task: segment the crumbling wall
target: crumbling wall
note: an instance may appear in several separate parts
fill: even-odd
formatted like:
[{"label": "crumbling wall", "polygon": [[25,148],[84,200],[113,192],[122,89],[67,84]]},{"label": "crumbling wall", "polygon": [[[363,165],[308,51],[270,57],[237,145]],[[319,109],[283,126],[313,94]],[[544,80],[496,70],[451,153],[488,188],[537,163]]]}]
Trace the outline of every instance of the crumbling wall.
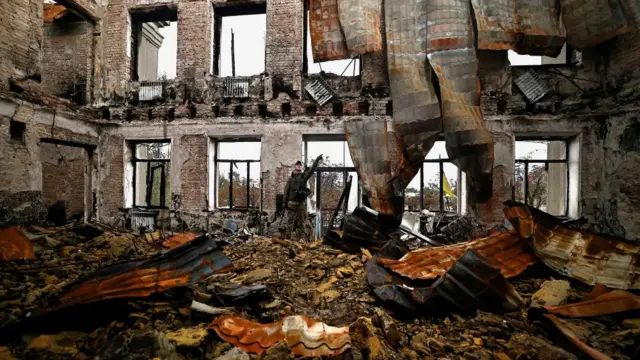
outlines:
[{"label": "crumbling wall", "polygon": [[206,75],[210,73],[211,65],[212,31],[213,9],[209,0],[194,0],[192,1],[182,1],[178,3],[178,20],[177,77],[182,80],[186,81],[194,79],[203,79]]},{"label": "crumbling wall", "polygon": [[42,85],[42,90],[51,94],[72,100],[77,103],[84,104],[87,78],[87,65],[91,50],[91,25],[86,22],[80,22],[44,24],[43,66]]},{"label": "crumbling wall", "polygon": [[98,168],[99,166],[98,197],[98,220],[105,222],[113,222],[119,215],[119,208],[124,208],[124,137],[115,135],[101,135],[98,149],[99,157]]},{"label": "crumbling wall", "polygon": [[114,97],[124,97],[126,86],[130,78],[130,63],[131,61],[130,54],[127,54],[127,44],[131,42],[127,37],[131,27],[131,20],[127,8],[125,0],[111,0],[107,6],[106,17],[106,23],[101,27],[104,34],[103,47],[104,54],[102,74],[104,78],[104,85],[101,90],[101,94],[102,98],[106,99]]},{"label": "crumbling wall", "polygon": [[5,74],[19,78],[29,77],[35,79],[39,79],[41,72],[41,56],[40,52],[42,44],[43,32],[43,1],[39,0],[13,0],[8,2],[8,6],[3,6],[7,10],[2,13],[8,23],[8,33],[3,34],[3,38],[8,35],[7,41],[10,52],[3,52],[3,54],[9,54],[9,58],[12,62],[13,68]]},{"label": "crumbling wall", "polygon": [[274,88],[278,86],[285,87],[291,87],[293,91],[299,92],[301,89],[301,79],[300,75],[302,67],[303,33],[303,2],[298,0],[275,0],[268,2],[266,18],[267,24],[266,49],[266,72],[270,74],[273,78]]},{"label": "crumbling wall", "polygon": [[41,143],[40,148],[40,160],[42,164],[42,197],[44,205],[48,207],[54,204],[58,201],[65,201],[67,216],[75,216],[84,214],[85,202],[85,152],[84,148],[52,144],[53,143]]},{"label": "crumbling wall", "polygon": [[178,161],[182,162],[179,178],[180,178],[180,193],[183,212],[203,216],[203,210],[207,209],[208,179],[208,140],[206,136],[202,134],[200,135],[185,135],[180,138],[178,151],[181,155]]}]

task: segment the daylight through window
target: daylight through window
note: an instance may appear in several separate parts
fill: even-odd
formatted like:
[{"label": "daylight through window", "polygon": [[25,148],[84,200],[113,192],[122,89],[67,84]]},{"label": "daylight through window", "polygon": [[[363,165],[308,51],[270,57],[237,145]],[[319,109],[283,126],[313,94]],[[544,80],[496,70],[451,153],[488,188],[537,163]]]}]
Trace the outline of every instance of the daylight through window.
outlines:
[{"label": "daylight through window", "polygon": [[261,180],[260,159],[261,145],[260,141],[222,141],[217,143],[216,159],[215,159],[217,171],[217,207],[239,209],[257,208],[260,206],[261,194]]},{"label": "daylight through window", "polygon": [[422,168],[407,187],[405,190],[405,211],[420,211],[424,209],[436,212],[459,212],[458,200],[460,191],[459,187],[461,176],[460,170],[452,163],[448,159],[444,141],[437,141],[425,158]]},{"label": "daylight through window", "polygon": [[514,200],[522,202],[557,216],[565,216],[567,212],[568,186],[568,161],[567,140],[560,140],[520,139],[515,142],[515,175]]},{"label": "daylight through window", "polygon": [[134,206],[153,208],[168,208],[170,196],[170,159],[171,145],[169,141],[164,141],[160,142],[155,142],[133,143],[133,156],[132,160],[134,169],[133,178]]},{"label": "daylight through window", "polygon": [[172,79],[176,77],[177,57],[177,9],[160,9],[148,12],[140,11],[131,12],[131,38],[127,47],[131,62],[131,80],[136,81],[146,81],[150,82],[167,79]]},{"label": "daylight through window", "polygon": [[311,35],[308,10],[307,12],[305,28],[306,38],[305,58],[306,58],[307,73],[310,74],[320,73],[322,71],[343,76],[360,76],[360,58],[358,57],[351,59],[336,60],[317,63],[314,62],[312,50]]}]

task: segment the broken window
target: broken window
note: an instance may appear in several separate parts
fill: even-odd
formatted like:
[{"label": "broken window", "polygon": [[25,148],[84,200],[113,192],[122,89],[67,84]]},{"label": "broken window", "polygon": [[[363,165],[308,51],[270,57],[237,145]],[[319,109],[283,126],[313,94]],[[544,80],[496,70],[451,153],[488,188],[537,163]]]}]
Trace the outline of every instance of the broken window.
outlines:
[{"label": "broken window", "polygon": [[41,83],[44,91],[52,95],[71,100],[78,105],[84,105],[87,99],[88,59],[92,58],[92,33],[93,25],[84,18],[79,12],[52,1],[45,1],[43,8],[42,70]]},{"label": "broken window", "polygon": [[[351,212],[361,203],[360,194],[359,179],[352,161],[347,143],[344,137],[316,138],[312,137],[304,142],[305,166],[310,167],[319,155],[324,155],[315,173],[309,180],[309,188],[312,192],[310,196],[312,207],[319,211],[322,224],[323,233],[329,226],[329,221],[339,202],[341,196],[349,177],[352,177],[351,187],[347,201],[347,211]],[[339,214],[337,221],[345,214]],[[333,224],[334,228],[340,224]]]},{"label": "broken window", "polygon": [[132,144],[133,148],[133,154],[132,159],[134,171],[133,172],[133,189],[134,199],[133,206],[153,208],[168,208],[170,196],[170,161],[171,145],[169,141],[147,142],[136,142]]},{"label": "broken window", "polygon": [[266,34],[266,4],[253,4],[233,5],[221,4],[221,6],[214,6],[214,35],[213,74],[223,77],[250,76],[265,72]]},{"label": "broken window", "polygon": [[513,192],[514,200],[530,205],[557,216],[566,216],[567,212],[569,174],[568,167],[569,156],[567,140],[563,139],[554,140],[532,139],[516,139],[515,146],[515,186]]},{"label": "broken window", "polygon": [[437,141],[426,156],[422,167],[410,183],[405,190],[405,211],[415,211],[428,210],[434,212],[447,212],[460,213],[462,198],[461,195],[461,181],[462,175],[460,170],[454,164],[449,161],[444,141]]},{"label": "broken window", "polygon": [[313,57],[312,50],[311,35],[309,19],[308,1],[305,1],[304,32],[304,50],[303,48],[305,62],[303,66],[303,72],[310,74],[318,73],[322,72],[331,73],[342,76],[359,76],[361,68],[361,61],[359,56],[352,59],[334,60],[315,63]]},{"label": "broken window", "polygon": [[25,139],[26,123],[12,120],[10,120],[10,124],[9,131],[11,139],[18,142],[22,144],[25,144]]},{"label": "broken window", "polygon": [[558,57],[521,55],[512,50],[508,50],[508,58],[511,66],[532,66],[555,65],[567,65],[575,62],[580,55],[581,54],[570,49],[565,43]]},{"label": "broken window", "polygon": [[238,209],[259,208],[261,199],[261,175],[260,162],[261,144],[259,140],[252,140],[250,141],[221,141],[217,143],[217,148],[215,160],[217,171],[217,208],[223,208]]},{"label": "broken window", "polygon": [[135,9],[131,11],[131,37],[128,46],[131,62],[131,81],[155,81],[175,78],[176,74],[177,48],[177,9],[164,6],[152,9]]}]

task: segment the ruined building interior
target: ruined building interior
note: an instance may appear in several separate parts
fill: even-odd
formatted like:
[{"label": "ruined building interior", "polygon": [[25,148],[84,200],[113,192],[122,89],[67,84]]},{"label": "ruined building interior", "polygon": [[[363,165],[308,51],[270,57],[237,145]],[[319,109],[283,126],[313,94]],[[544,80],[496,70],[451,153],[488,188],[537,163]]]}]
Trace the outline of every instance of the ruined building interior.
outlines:
[{"label": "ruined building interior", "polygon": [[[236,359],[334,356],[347,359],[639,359],[640,353],[640,0],[0,0],[0,359],[30,359]],[[308,239],[287,238],[284,190],[298,159],[308,168],[320,154],[324,156],[308,182]]]}]

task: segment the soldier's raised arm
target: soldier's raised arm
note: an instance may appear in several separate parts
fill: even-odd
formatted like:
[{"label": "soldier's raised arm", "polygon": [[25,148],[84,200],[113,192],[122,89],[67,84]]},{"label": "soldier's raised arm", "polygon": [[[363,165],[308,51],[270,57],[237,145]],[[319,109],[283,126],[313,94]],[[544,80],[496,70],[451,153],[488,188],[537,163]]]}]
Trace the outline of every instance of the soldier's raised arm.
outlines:
[{"label": "soldier's raised arm", "polygon": [[304,171],[303,176],[305,180],[305,182],[309,180],[309,179],[315,171],[319,165],[320,161],[323,157],[321,153],[315,160],[311,167],[308,168]]}]

